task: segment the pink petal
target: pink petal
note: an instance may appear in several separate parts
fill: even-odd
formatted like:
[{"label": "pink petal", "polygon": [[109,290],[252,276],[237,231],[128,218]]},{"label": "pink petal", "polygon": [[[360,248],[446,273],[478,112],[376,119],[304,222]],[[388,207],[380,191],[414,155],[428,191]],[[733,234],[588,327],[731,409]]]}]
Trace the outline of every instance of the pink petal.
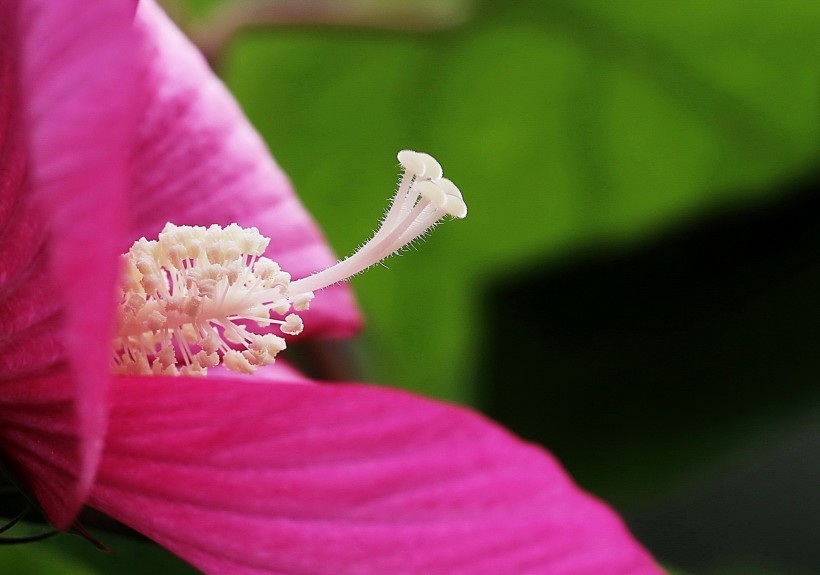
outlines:
[{"label": "pink petal", "polygon": [[[151,0],[140,3],[137,20],[145,65],[143,115],[133,161],[134,186],[131,198],[132,238],[155,237],[168,220],[177,224],[198,225],[238,223],[246,227],[255,226],[273,240],[267,254],[297,279],[336,262],[318,228],[297,199],[286,176],[275,163],[260,137],[249,124],[231,95],[209,69],[203,58]],[[304,316],[307,332],[346,337],[357,330],[361,320],[349,289],[345,286],[338,286],[324,291]]]},{"label": "pink petal", "polygon": [[534,574],[660,574],[660,570],[609,508],[580,491],[546,452],[522,442],[476,414],[395,391],[350,384],[332,386],[259,383],[253,380],[129,378],[114,383],[111,430],[91,504],[146,534],[207,573],[246,574]]},{"label": "pink petal", "polygon": [[[315,382],[304,375],[280,356],[276,359],[275,363],[270,365],[259,367],[253,376],[253,381],[260,381],[275,384],[284,382],[293,383],[314,384]],[[236,373],[229,370],[222,365],[208,369],[208,377],[225,378],[231,379],[236,378]],[[243,377],[242,380],[247,379]]]},{"label": "pink petal", "polygon": [[84,0],[0,0],[0,142],[0,216],[2,251],[0,258],[0,396],[0,437],[5,455],[14,461],[57,527],[68,525],[89,489],[98,461],[105,426],[104,396],[107,379],[116,261],[126,188],[128,151],[136,119],[134,69],[129,31],[134,10],[133,2],[88,3]]}]

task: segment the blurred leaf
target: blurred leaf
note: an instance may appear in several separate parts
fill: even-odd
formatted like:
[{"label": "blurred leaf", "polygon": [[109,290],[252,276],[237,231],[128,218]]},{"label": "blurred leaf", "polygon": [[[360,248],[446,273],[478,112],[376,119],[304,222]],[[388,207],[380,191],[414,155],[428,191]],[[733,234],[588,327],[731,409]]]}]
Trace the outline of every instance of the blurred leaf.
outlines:
[{"label": "blurred leaf", "polygon": [[503,338],[503,309],[516,302],[498,302],[498,316],[476,317],[476,297],[489,279],[519,266],[586,245],[638,239],[675,220],[698,214],[720,204],[753,196],[784,174],[807,165],[818,153],[820,78],[816,64],[820,51],[820,5],[814,2],[698,1],[671,4],[633,1],[533,2],[479,4],[471,21],[458,31],[418,36],[326,30],[277,30],[249,33],[236,42],[224,71],[228,82],[342,255],[353,250],[373,227],[394,184],[396,150],[407,147],[433,152],[464,192],[471,210],[468,220],[445,225],[415,253],[390,261],[391,272],[376,270],[354,282],[368,316],[378,379],[448,398],[471,401],[471,354],[480,354],[474,334],[484,328]]},{"label": "blurred leaf", "polygon": [[[0,552],[0,573],[19,575],[102,575],[114,573],[118,575],[141,575],[147,573],[160,573],[168,575],[195,575],[198,571],[165,549],[145,539],[136,539],[95,530],[93,535],[111,549],[107,552],[103,552],[81,537],[64,533],[40,542],[8,546],[4,546]],[[14,529],[12,536],[19,536],[41,533],[44,525],[22,524]]]},{"label": "blurred leaf", "polygon": [[[353,249],[372,220],[372,204],[392,182],[376,164],[392,161],[393,151],[406,146],[433,152],[465,192],[471,211],[467,220],[442,227],[417,253],[390,263],[390,273],[377,269],[356,281],[371,323],[370,341],[381,368],[378,378],[462,401],[473,399],[468,384],[481,356],[511,329],[504,311],[523,302],[499,297],[496,306],[480,307],[477,301],[491,283],[515,282],[515,272],[584,248],[634,243],[688,220],[736,203],[761,203],[782,192],[782,183],[817,162],[820,77],[817,65],[820,6],[805,2],[773,6],[758,2],[621,3],[524,3],[487,5],[468,26],[456,32],[419,37],[331,32],[275,32],[251,35],[238,44],[226,75],[341,253]],[[651,434],[639,434],[634,449],[587,451],[587,471],[597,472],[595,489],[610,496],[616,488],[645,499],[648,485],[660,493],[675,475],[689,477],[699,465],[726,455],[726,446],[746,442],[751,428],[766,433],[758,421],[782,415],[779,404],[771,401],[768,413],[723,410],[723,426],[706,426],[697,418],[693,435],[673,425],[681,437],[666,443]],[[555,410],[566,409],[565,420],[587,413],[562,403],[573,380],[556,381],[556,364],[577,360],[558,344],[552,356],[535,351],[519,371],[547,388]],[[738,382],[784,388],[775,363],[766,372],[750,361]],[[576,397],[618,412],[617,388],[608,393],[576,391]],[[688,365],[669,385],[683,395],[696,365]],[[713,331],[704,348],[724,336],[726,346],[744,347],[734,332]],[[708,396],[718,374],[700,381],[696,401]],[[618,386],[618,378],[601,379],[601,387]],[[527,307],[533,332],[542,327]],[[645,393],[647,411],[659,410]],[[767,349],[754,348],[764,362]],[[622,374],[634,368],[621,362]],[[767,274],[755,266],[748,273]]]},{"label": "blurred leaf", "polygon": [[820,286],[820,175],[816,170],[789,186],[786,197],[763,208],[736,208],[684,227],[628,254],[591,254],[502,283],[487,301],[516,301],[520,305],[507,311],[504,324],[512,331],[487,354],[482,372],[490,415],[526,438],[548,446],[580,484],[617,506],[637,537],[662,560],[705,575],[704,567],[737,557],[753,557],[775,565],[791,565],[818,573],[820,559],[815,540],[818,526],[820,465],[810,455],[820,449],[820,395],[816,380],[820,369],[820,308],[815,304]]},{"label": "blurred leaf", "polygon": [[[75,575],[95,575],[102,572],[78,562],[46,543],[5,547],[0,555],[0,573],[13,573],[17,575],[40,575],[44,574]],[[43,545],[49,550],[44,553]],[[40,552],[34,552],[37,546]]]},{"label": "blurred leaf", "polygon": [[647,503],[666,484],[679,482],[698,464],[719,461],[757,435],[771,441],[771,430],[818,404],[817,374],[820,370],[820,308],[814,304],[820,284],[820,179],[792,185],[788,199],[762,209],[737,209],[707,218],[695,226],[686,226],[628,254],[596,253],[545,269],[541,265],[509,281],[501,281],[485,299],[488,311],[497,300],[519,302],[504,316],[511,333],[486,353],[481,372],[489,414],[524,437],[549,446],[583,484],[613,502]]},{"label": "blurred leaf", "polygon": [[814,571],[789,565],[773,564],[756,557],[747,557],[723,562],[719,565],[705,570],[699,571],[699,575],[810,575],[817,573]]},{"label": "blurred leaf", "polygon": [[147,573],[160,573],[170,575],[197,575],[198,571],[166,549],[148,540],[137,539],[97,532],[94,535],[111,548],[110,552],[102,553],[86,541],[76,537],[64,536],[52,541],[55,548],[76,560],[95,567],[97,573],[104,574],[115,573],[119,575],[141,575]]}]

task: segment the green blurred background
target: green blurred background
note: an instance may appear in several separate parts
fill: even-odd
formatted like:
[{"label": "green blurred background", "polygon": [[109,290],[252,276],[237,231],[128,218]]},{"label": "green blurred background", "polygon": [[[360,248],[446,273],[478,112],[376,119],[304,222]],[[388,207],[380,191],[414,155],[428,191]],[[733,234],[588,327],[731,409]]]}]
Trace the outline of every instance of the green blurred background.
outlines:
[{"label": "green blurred background", "polygon": [[[820,352],[820,3],[813,1],[694,0],[675,2],[592,0],[450,1],[393,0],[301,3],[182,0],[164,3],[183,28],[196,38],[265,138],[340,255],[352,252],[374,228],[396,183],[396,151],[407,148],[431,152],[464,193],[471,212],[466,220],[444,224],[419,247],[352,281],[369,323],[356,351],[367,379],[474,406],[557,454],[580,484],[614,504],[638,536],[674,574],[804,574],[820,572],[820,491]],[[30,573],[190,572],[161,550],[104,536],[116,552],[103,556],[77,538],[66,537],[0,554],[0,566],[45,563]]]}]

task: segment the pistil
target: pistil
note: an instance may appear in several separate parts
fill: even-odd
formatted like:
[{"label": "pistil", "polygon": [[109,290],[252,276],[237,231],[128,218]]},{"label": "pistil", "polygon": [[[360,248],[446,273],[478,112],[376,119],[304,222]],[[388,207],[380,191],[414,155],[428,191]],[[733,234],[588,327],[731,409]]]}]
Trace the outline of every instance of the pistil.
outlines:
[{"label": "pistil", "polygon": [[320,272],[295,281],[274,262],[263,255],[270,241],[255,228],[245,229],[237,225],[201,227],[166,225],[156,240],[139,239],[123,257],[123,272],[117,334],[114,341],[113,365],[116,373],[202,375],[220,363],[237,373],[253,373],[258,367],[271,364],[286,345],[284,338],[269,332],[257,333],[250,330],[252,323],[266,331],[273,326],[285,335],[298,335],[303,329],[302,319],[295,312],[307,310],[316,291],[345,280],[388,257],[424,234],[446,216],[466,217],[467,208],[457,187],[443,176],[440,164],[429,155],[406,150],[397,155],[404,170],[398,188],[383,222],[372,238],[351,256]]}]

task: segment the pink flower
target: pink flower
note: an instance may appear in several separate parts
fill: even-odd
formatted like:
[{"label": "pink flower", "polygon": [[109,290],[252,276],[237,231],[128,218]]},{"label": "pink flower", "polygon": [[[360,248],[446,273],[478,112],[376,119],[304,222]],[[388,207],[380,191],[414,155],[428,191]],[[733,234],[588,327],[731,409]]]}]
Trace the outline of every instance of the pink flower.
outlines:
[{"label": "pink flower", "polygon": [[[579,490],[546,452],[522,442],[475,413],[401,392],[356,384],[316,385],[281,367],[264,376],[211,375],[207,378],[112,376],[110,362],[118,257],[140,235],[155,236],[165,223],[255,225],[274,239],[267,253],[298,279],[334,261],[317,228],[296,201],[285,178],[221,84],[209,72],[199,56],[151,1],[141,3],[135,17],[133,1],[0,0],[0,425],[2,455],[36,495],[56,527],[67,528],[82,505],[90,505],[135,528],[208,573],[254,574],[339,573],[473,573],[648,574],[660,571],[611,510]],[[336,286],[320,293],[306,318],[307,335],[345,336],[356,330],[360,319],[348,290]]]}]

